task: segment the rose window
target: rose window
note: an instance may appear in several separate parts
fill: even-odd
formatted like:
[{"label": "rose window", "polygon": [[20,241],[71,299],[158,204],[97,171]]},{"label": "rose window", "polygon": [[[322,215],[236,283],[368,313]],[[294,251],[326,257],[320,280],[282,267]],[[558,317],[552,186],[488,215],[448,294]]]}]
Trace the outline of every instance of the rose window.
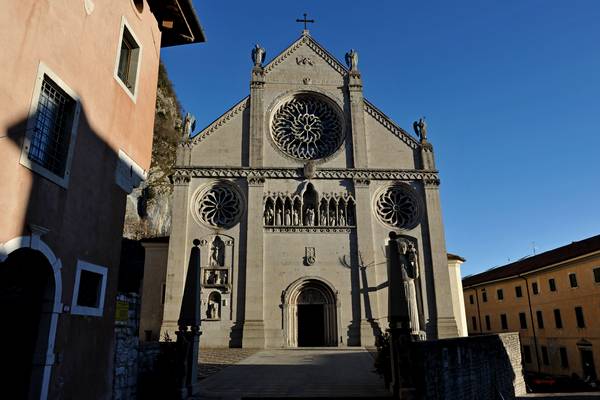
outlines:
[{"label": "rose window", "polygon": [[242,211],[241,201],[239,195],[231,187],[221,184],[219,184],[212,187],[203,194],[199,200],[198,205],[198,212],[202,221],[210,225],[217,227],[231,227],[237,223]]},{"label": "rose window", "polygon": [[397,228],[410,229],[414,227],[418,224],[420,217],[420,209],[418,200],[416,196],[410,188],[398,185],[394,185],[387,188],[379,194],[376,203],[376,209],[378,217],[386,224],[392,227]]},{"label": "rose window", "polygon": [[342,122],[337,112],[326,102],[317,98],[304,95],[296,97],[286,102],[275,112],[272,122],[272,137],[278,148],[286,154],[299,160],[314,160],[327,157],[335,153],[340,147],[344,139],[343,135]]}]

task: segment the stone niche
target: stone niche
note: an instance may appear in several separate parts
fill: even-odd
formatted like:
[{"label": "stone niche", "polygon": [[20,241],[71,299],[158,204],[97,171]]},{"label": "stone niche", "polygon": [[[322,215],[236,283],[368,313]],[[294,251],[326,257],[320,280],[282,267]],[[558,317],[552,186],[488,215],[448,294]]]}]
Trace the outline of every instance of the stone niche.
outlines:
[{"label": "stone niche", "polygon": [[233,265],[234,238],[221,234],[214,234],[201,239],[200,243],[201,255],[201,280],[202,284],[201,307],[201,311],[202,319],[206,321],[218,321],[224,319],[230,319],[231,315],[230,308],[230,299],[233,281],[232,277]]}]

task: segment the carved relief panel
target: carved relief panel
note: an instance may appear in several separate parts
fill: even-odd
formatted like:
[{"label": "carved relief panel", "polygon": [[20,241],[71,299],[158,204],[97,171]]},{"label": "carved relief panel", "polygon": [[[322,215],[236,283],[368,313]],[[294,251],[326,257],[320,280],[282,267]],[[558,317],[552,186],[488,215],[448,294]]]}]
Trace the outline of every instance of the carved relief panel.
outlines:
[{"label": "carved relief panel", "polygon": [[228,236],[220,234],[221,235],[210,235],[202,239],[200,243],[202,262],[201,280],[203,289],[202,294],[202,319],[210,321],[220,320],[227,316],[231,317],[231,311],[229,303],[233,280],[233,261],[234,239]]}]

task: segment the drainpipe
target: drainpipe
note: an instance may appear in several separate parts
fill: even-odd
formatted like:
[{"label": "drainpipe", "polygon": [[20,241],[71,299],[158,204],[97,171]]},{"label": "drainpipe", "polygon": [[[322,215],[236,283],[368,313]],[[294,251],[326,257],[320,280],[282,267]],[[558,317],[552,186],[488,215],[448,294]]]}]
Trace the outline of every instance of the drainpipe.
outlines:
[{"label": "drainpipe", "polygon": [[537,369],[538,374],[541,372],[539,354],[538,350],[538,346],[534,319],[533,314],[531,302],[530,292],[528,282],[526,277],[519,275],[525,282],[529,309],[532,328],[533,334],[533,338],[535,350]]},{"label": "drainpipe", "polygon": [[475,296],[477,308],[478,320],[479,318],[478,324],[478,328],[480,333],[483,334],[481,319],[481,314],[479,302],[479,298],[477,288],[475,288]]}]

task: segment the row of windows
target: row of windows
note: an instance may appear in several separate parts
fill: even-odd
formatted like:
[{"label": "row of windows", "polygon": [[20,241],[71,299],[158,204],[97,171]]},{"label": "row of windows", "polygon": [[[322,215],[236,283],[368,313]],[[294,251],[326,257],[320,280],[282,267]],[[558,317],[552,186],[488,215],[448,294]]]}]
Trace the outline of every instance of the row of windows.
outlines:
[{"label": "row of windows", "polygon": [[[576,273],[569,273],[569,283],[571,288],[577,288],[578,286],[577,278]],[[556,282],[554,278],[550,278],[548,281],[548,287],[550,292],[556,292],[557,290]],[[598,267],[593,269],[594,282],[600,284],[600,267]],[[537,295],[541,292],[537,281],[531,283],[531,288],[533,295]],[[515,297],[519,298],[523,297],[523,292],[522,287],[519,285],[515,287]],[[496,296],[499,301],[504,299],[504,289],[497,289]],[[481,293],[483,302],[487,302],[488,298],[486,290],[482,289]],[[474,295],[471,294],[469,297],[470,304],[474,304]]]},{"label": "row of windows", "polygon": [[[579,328],[585,328],[585,321],[583,309],[581,306],[576,306],[574,310],[577,326]],[[554,309],[553,311],[555,328],[559,329],[563,328],[563,323],[560,309]],[[519,312],[519,329],[528,329],[527,316],[525,312]],[[542,310],[536,310],[536,318],[538,329],[544,329],[544,319]],[[507,314],[500,314],[500,325],[502,330],[509,330],[508,322]],[[491,330],[491,319],[490,315],[485,315],[484,319],[485,321],[485,329],[489,331]],[[474,315],[472,318],[472,328],[475,332],[477,329],[477,319]]]},{"label": "row of windows", "polygon": [[[23,156],[38,167],[30,167],[34,170],[64,186],[63,182],[68,174],[69,154],[70,148],[75,138],[79,108],[76,97],[67,86],[57,78],[53,79],[48,71],[42,71],[40,75],[39,93],[35,108],[28,131],[28,139],[25,145]],[[137,79],[141,53],[141,48],[130,30],[123,21],[120,46],[115,71],[115,76],[120,84],[125,87],[130,96],[135,96]],[[50,172],[50,177],[45,173]],[[41,171],[37,168],[41,167]]]},{"label": "row of windows", "polygon": [[[560,366],[563,368],[568,368],[569,366],[568,355],[566,347],[559,347]],[[527,345],[523,345],[523,362],[528,364],[533,362],[532,355],[531,346]],[[542,363],[546,366],[550,365],[550,362],[548,348],[549,347],[541,345],[540,348],[541,359]]]}]

